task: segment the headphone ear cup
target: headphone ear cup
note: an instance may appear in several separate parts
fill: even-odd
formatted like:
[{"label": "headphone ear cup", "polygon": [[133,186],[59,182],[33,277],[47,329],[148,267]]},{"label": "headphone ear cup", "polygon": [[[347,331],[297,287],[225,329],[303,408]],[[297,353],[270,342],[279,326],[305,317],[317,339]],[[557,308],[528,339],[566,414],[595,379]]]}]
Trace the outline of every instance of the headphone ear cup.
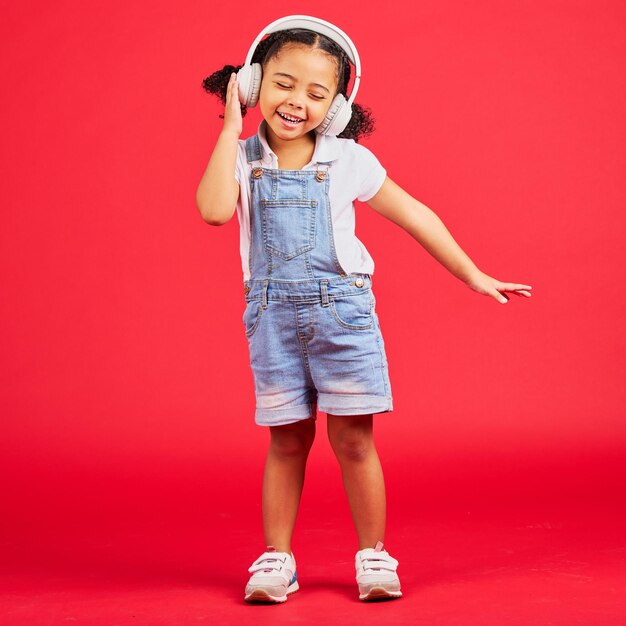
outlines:
[{"label": "headphone ear cup", "polygon": [[253,107],[257,105],[262,77],[262,66],[258,63],[253,63],[250,65],[245,65],[241,67],[237,73],[239,101],[247,107]]},{"label": "headphone ear cup", "polygon": [[236,77],[238,85],[238,90],[239,100],[241,104],[245,104],[247,102],[250,89],[251,67],[247,65],[243,65],[238,71]]},{"label": "headphone ear cup", "polygon": [[328,135],[336,136],[344,131],[351,119],[353,111],[351,106],[344,100],[341,107],[333,118],[331,125],[327,132]]},{"label": "headphone ear cup", "polygon": [[346,127],[352,116],[352,107],[348,105],[346,100],[343,94],[337,94],[334,99],[322,123],[315,129],[318,134],[335,136],[341,133]]}]

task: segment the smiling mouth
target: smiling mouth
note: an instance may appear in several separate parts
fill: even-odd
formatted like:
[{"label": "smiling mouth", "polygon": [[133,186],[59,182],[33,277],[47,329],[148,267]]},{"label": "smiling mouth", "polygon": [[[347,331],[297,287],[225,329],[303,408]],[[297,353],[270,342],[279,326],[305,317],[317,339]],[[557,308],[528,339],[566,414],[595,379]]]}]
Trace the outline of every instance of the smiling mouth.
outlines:
[{"label": "smiling mouth", "polygon": [[282,119],[290,125],[294,126],[304,121],[303,119],[298,118],[287,115],[278,111],[277,112],[277,113],[281,118]]}]

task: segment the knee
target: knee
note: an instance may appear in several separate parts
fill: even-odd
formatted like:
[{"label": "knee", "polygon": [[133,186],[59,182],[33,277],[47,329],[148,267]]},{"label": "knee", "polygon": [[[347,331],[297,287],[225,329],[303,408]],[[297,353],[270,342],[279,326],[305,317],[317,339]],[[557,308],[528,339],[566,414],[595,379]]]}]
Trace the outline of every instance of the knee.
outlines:
[{"label": "knee", "polygon": [[345,429],[337,432],[329,433],[329,440],[332,448],[336,456],[339,461],[362,461],[370,454],[373,444],[371,433],[365,431],[354,429]]},{"label": "knee", "polygon": [[307,425],[303,427],[296,425],[291,425],[276,427],[272,427],[270,447],[273,453],[284,458],[307,456],[312,446],[315,436],[315,430],[314,425]]}]

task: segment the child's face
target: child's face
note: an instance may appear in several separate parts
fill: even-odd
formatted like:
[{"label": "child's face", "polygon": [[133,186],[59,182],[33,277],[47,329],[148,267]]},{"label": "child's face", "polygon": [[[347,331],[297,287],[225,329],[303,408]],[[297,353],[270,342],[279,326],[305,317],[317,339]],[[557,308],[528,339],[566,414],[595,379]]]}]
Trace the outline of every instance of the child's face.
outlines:
[{"label": "child's face", "polygon": [[[279,139],[289,140],[301,137],[311,131],[322,122],[336,93],[337,83],[337,66],[330,55],[318,49],[292,45],[282,49],[277,57],[270,60],[264,68],[259,97],[259,105],[264,118],[272,131]],[[302,120],[296,123],[285,120],[281,114]]]}]

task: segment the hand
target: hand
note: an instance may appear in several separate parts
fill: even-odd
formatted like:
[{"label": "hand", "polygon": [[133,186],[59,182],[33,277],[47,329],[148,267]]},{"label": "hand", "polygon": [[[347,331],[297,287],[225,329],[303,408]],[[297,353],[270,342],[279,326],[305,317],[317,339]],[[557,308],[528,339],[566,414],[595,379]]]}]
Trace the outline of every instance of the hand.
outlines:
[{"label": "hand", "polygon": [[480,271],[472,275],[466,284],[472,289],[477,292],[485,295],[489,295],[501,303],[507,303],[509,299],[504,292],[510,292],[519,296],[532,297],[529,290],[533,288],[528,285],[502,282]]},{"label": "hand", "polygon": [[224,116],[224,123],[223,130],[235,132],[238,138],[241,134],[243,129],[243,125],[241,111],[241,107],[238,92],[238,83],[236,79],[236,73],[232,72],[227,87],[226,102]]}]

